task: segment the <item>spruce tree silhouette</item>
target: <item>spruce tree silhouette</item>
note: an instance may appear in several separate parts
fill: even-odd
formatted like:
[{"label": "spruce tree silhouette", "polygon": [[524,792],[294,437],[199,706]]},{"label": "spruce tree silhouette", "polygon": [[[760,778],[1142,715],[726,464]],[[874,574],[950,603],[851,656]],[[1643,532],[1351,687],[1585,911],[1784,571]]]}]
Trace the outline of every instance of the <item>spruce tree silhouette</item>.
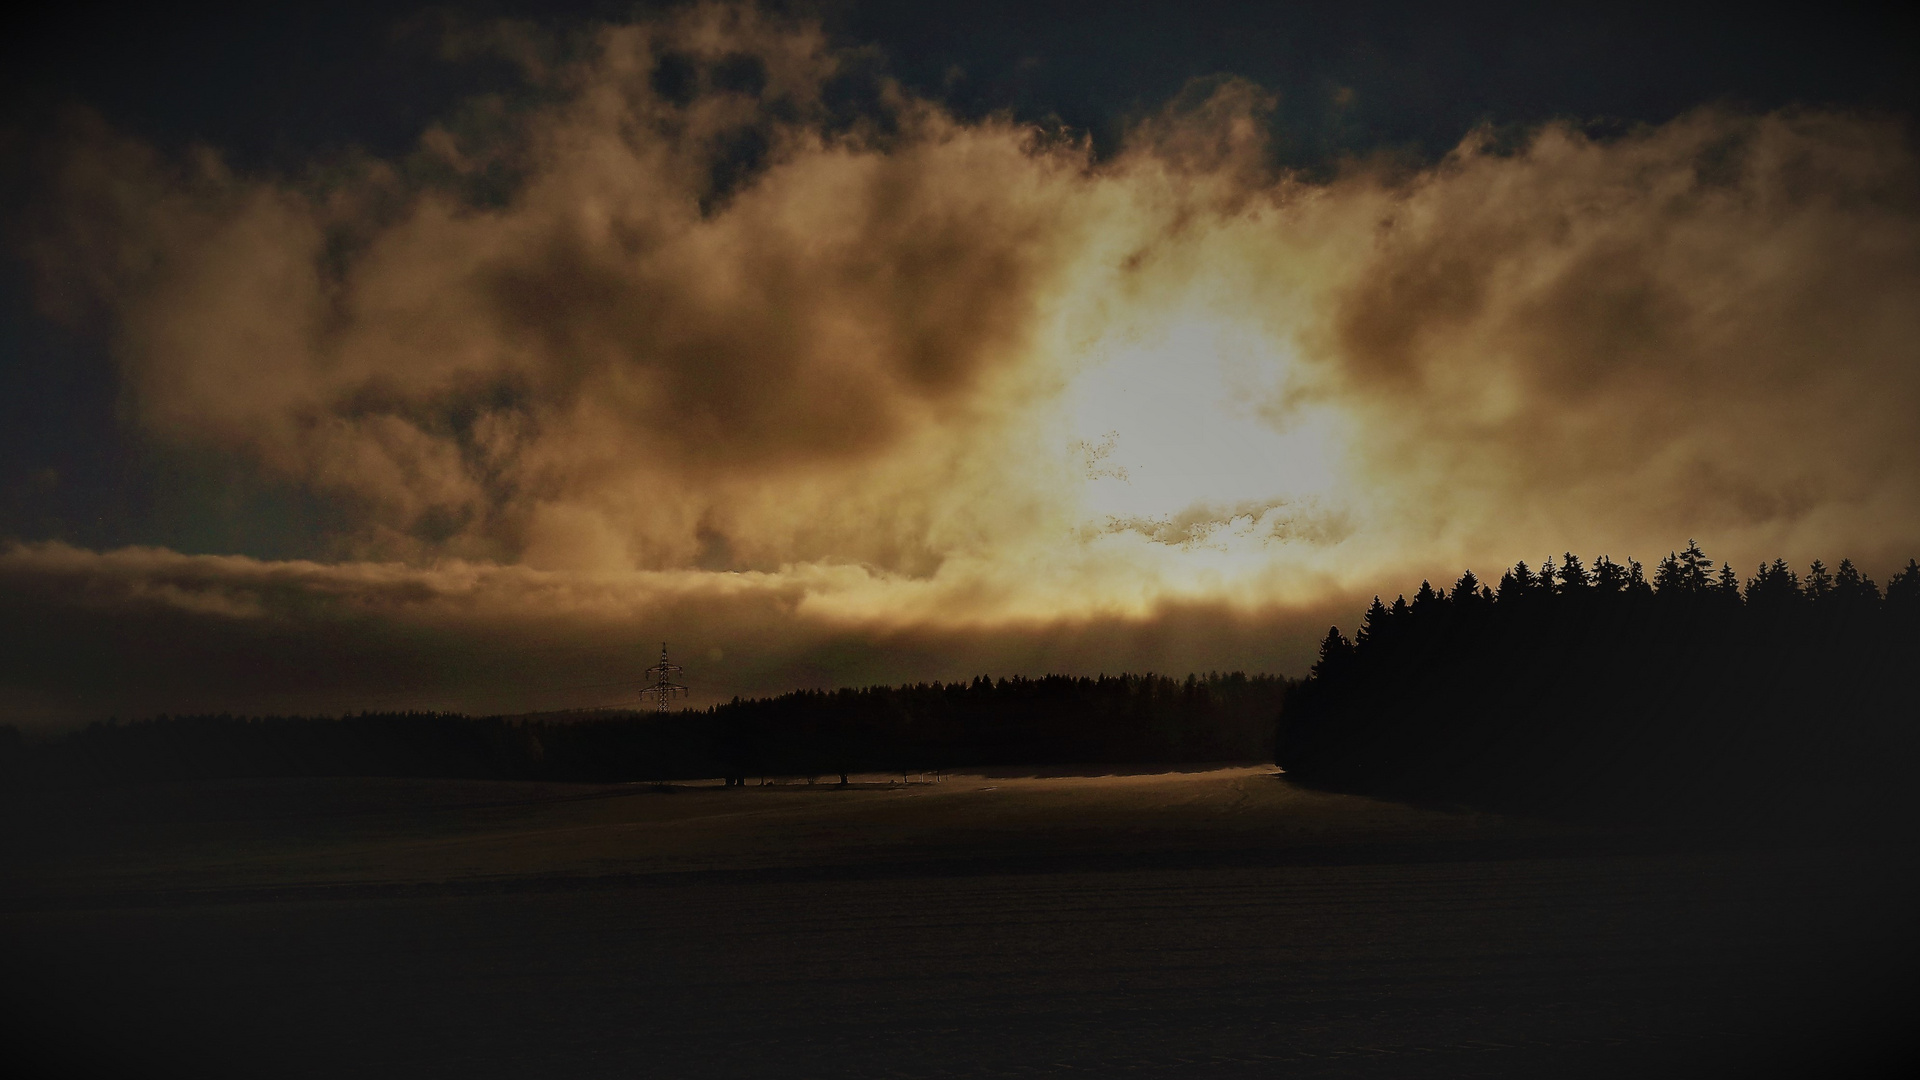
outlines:
[{"label": "spruce tree silhouette", "polygon": [[1450,600],[1456,607],[1465,608],[1479,602],[1481,585],[1471,569],[1467,569],[1450,590]]},{"label": "spruce tree silhouette", "polygon": [[1564,554],[1559,574],[1560,591],[1564,593],[1575,593],[1582,592],[1591,586],[1593,581],[1577,556],[1570,552]]},{"label": "spruce tree silhouette", "polygon": [[1724,601],[1738,604],[1741,596],[1739,576],[1730,563],[1723,563],[1717,575],[1715,589],[1720,598]]},{"label": "spruce tree silhouette", "polygon": [[1595,559],[1593,571],[1593,588],[1599,593],[1612,594],[1624,591],[1628,583],[1628,570],[1603,554]]},{"label": "spruce tree silhouette", "polygon": [[1890,579],[1885,596],[1888,607],[1911,613],[1920,609],[1920,562],[1910,559],[1908,565]]},{"label": "spruce tree silhouette", "polygon": [[1881,596],[1877,585],[1869,578],[1861,574],[1850,560],[1843,557],[1835,573],[1833,587],[1833,601],[1848,612],[1860,612],[1870,609],[1881,601]]},{"label": "spruce tree silhouette", "polygon": [[1641,563],[1629,557],[1626,585],[1624,591],[1631,595],[1642,596],[1651,595],[1652,589],[1646,580],[1643,567]]},{"label": "spruce tree silhouette", "polygon": [[1816,605],[1825,601],[1833,591],[1834,579],[1821,560],[1815,559],[1810,566],[1809,571],[1802,584],[1801,589],[1807,600]]}]

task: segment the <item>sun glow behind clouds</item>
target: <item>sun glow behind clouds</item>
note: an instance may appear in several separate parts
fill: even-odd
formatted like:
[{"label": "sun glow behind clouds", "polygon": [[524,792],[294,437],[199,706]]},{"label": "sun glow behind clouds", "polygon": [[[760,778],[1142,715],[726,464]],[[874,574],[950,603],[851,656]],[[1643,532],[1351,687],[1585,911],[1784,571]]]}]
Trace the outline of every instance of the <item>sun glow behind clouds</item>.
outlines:
[{"label": "sun glow behind clouds", "polygon": [[[1036,513],[986,516],[984,502],[965,506],[988,525],[977,544],[951,551],[931,575],[904,575],[832,561],[787,568],[783,573],[810,577],[802,610],[835,621],[974,626],[1116,616],[1140,619],[1167,602],[1198,601],[1252,609],[1320,600],[1347,584],[1334,573],[1342,556],[1365,541],[1353,534],[1362,499],[1346,473],[1350,421],[1337,405],[1304,392],[1313,375],[1287,338],[1270,327],[1198,305],[1138,305],[1104,323],[1070,299],[1052,313],[1056,341],[1068,339],[1060,326],[1101,324],[1105,332],[1027,363],[1071,375],[1025,409],[1006,442],[1034,449],[1034,456],[994,467],[999,492]],[[1105,282],[1096,273],[1075,283],[1090,293]]]},{"label": "sun glow behind clouds", "polygon": [[1185,317],[1099,345],[1089,367],[1067,390],[1066,401],[1078,445],[1092,448],[1085,503],[1091,513],[1121,520],[1167,518],[1198,506],[1239,506],[1329,498],[1339,489],[1339,450],[1336,418],[1330,409],[1301,406],[1284,412],[1276,406],[1288,389],[1294,366],[1292,355],[1258,330],[1223,319]]},{"label": "sun glow behind clouds", "polygon": [[[844,126],[822,97],[844,62],[819,35],[743,8],[707,6],[604,31],[573,62],[530,74],[543,93],[511,122],[427,133],[420,169],[380,163],[293,180],[177,161],[98,126],[76,133],[39,246],[51,296],[109,313],[129,412],[152,438],[210,449],[347,506],[331,547],[334,568],[486,566],[536,613],[565,581],[641,620],[681,603],[740,611],[742,627],[789,626],[797,642],[845,634],[1151,620],[1166,610],[1284,609],[1566,550],[1642,556],[1694,534],[1723,557],[1832,557],[1835,537],[1860,561],[1901,557],[1920,520],[1915,426],[1915,158],[1899,129],[1853,117],[1699,114],[1605,143],[1556,126],[1497,154],[1472,137],[1442,164],[1407,174],[1358,167],[1322,184],[1273,172],[1261,146],[1263,96],[1238,83],[1144,121],[1115,156],[999,117],[968,122],[886,83],[872,99],[885,124]],[[702,73],[691,99],[658,94],[653,71],[668,52]],[[521,184],[496,201],[473,202],[492,163],[512,162]],[[252,610],[209,584],[197,614]],[[114,573],[159,575],[172,561],[130,559]],[[721,78],[745,57],[765,68],[763,81]],[[726,155],[742,144],[766,147],[753,170]],[[138,598],[189,607],[157,587]],[[366,602],[401,609],[405,589]]]}]

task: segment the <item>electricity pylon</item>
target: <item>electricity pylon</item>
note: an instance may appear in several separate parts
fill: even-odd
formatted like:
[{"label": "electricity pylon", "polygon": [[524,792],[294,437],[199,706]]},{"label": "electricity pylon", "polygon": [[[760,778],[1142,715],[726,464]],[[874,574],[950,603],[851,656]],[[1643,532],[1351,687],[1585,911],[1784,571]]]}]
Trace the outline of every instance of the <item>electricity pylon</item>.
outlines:
[{"label": "electricity pylon", "polygon": [[645,676],[656,681],[641,691],[641,698],[653,700],[657,711],[662,712],[667,711],[670,700],[677,696],[685,696],[689,692],[687,687],[671,681],[672,676],[683,671],[681,665],[669,663],[666,645],[663,641],[659,662],[645,670]]}]

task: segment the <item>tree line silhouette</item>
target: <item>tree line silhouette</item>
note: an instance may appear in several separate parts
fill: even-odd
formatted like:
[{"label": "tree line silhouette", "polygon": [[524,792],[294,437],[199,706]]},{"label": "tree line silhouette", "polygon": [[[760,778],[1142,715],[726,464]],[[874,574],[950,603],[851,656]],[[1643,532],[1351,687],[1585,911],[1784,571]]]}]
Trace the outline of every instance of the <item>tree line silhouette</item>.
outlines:
[{"label": "tree line silhouette", "polygon": [[1777,559],[1744,580],[1691,542],[1646,573],[1640,563],[1564,556],[1534,569],[1522,561],[1489,586],[1469,571],[1445,591],[1424,582],[1412,600],[1374,601],[1352,639],[1331,627],[1307,679],[1235,674],[1016,678],[800,692],[664,714],[623,711],[480,717],[439,713],[365,713],[342,717],[179,716],[96,724],[39,742],[0,726],[0,780],[37,782],[127,782],[246,777],[354,775],[624,782],[917,771],[976,766],[1276,761],[1295,779],[1346,790],[1522,811],[1653,816],[1690,813],[1845,812],[1920,805],[1910,771],[1920,747],[1920,564],[1911,561],[1882,590],[1851,563],[1813,564],[1803,577]]},{"label": "tree line silhouette", "polygon": [[445,713],[364,713],[342,717],[165,716],[133,722],[100,722],[44,742],[27,742],[12,728],[0,728],[0,769],[29,781],[130,783],[193,779],[345,775],[619,782],[767,776],[841,777],[858,772],[918,772],[970,766],[1272,761],[1274,724],[1288,680],[1236,672],[1176,679],[1155,675],[989,679],[792,693],[664,714],[627,711],[479,717]]},{"label": "tree line silhouette", "polygon": [[1508,810],[1652,818],[1682,813],[1733,816],[1913,809],[1915,751],[1920,749],[1920,566],[1910,560],[1883,592],[1848,560],[1831,569],[1816,560],[1803,578],[1778,559],[1745,580],[1691,543],[1660,561],[1649,581],[1640,563],[1599,557],[1590,567],[1571,552],[1534,570],[1521,561],[1490,587],[1469,571],[1445,592],[1424,582],[1413,600],[1374,601],[1352,639],[1331,627],[1309,676],[1287,692],[1277,734],[1277,760],[1290,776],[1331,787]]}]

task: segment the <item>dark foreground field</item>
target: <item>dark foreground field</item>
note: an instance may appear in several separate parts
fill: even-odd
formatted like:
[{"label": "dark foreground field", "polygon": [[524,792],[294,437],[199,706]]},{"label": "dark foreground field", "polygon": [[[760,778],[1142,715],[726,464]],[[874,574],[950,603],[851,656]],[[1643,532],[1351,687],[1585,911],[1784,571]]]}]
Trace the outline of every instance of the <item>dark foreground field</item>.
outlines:
[{"label": "dark foreground field", "polygon": [[9,807],[0,913],[10,1058],[34,1067],[12,1075],[517,1077],[1158,1075],[1209,1076],[1897,1075],[1913,1049],[1916,858],[1891,841],[1782,836],[1733,840],[1538,825],[1306,791],[1259,767],[1131,777],[947,777],[941,783],[658,788],[397,780],[239,782],[38,796]]}]

